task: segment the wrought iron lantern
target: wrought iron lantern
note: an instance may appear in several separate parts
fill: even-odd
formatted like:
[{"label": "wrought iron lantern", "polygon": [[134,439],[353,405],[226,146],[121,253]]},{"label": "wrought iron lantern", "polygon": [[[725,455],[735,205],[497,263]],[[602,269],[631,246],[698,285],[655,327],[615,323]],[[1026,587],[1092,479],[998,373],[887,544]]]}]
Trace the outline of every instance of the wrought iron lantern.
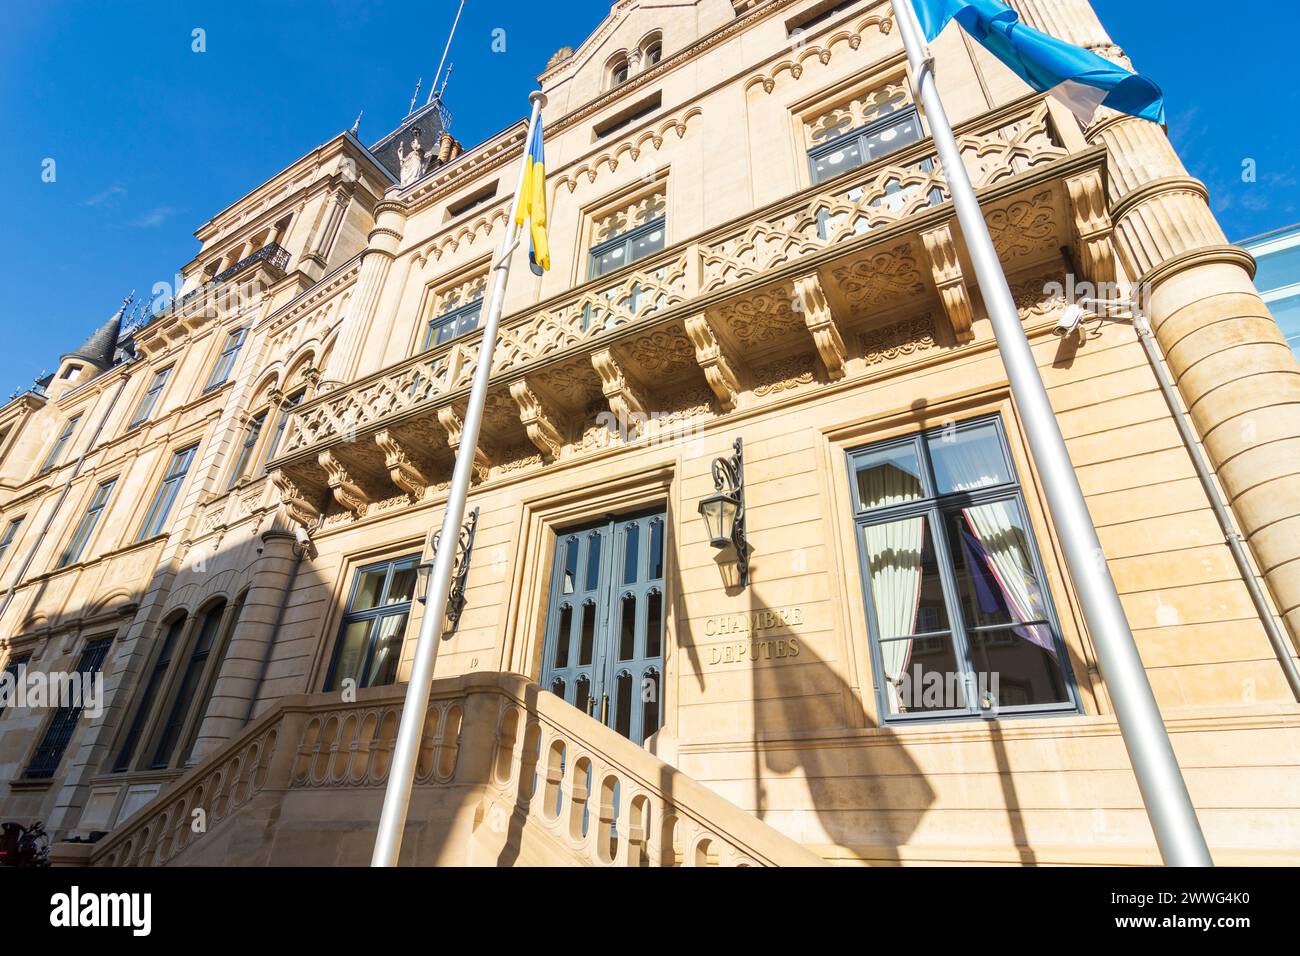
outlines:
[{"label": "wrought iron lantern", "polygon": [[734,548],[736,553],[740,588],[748,585],[748,551],[745,522],[743,459],[742,438],[734,441],[734,455],[716,458],[712,464],[712,474],[716,493],[701,500],[698,509],[704,520],[712,545],[717,549]]},{"label": "wrought iron lantern", "polygon": [[[447,626],[443,634],[444,639],[448,639],[455,633],[466,603],[466,584],[479,513],[479,509],[475,508],[468,517],[457,538],[457,550],[454,562],[446,609]],[[432,560],[421,564],[417,568],[417,589],[418,599],[422,605],[427,602],[428,587],[433,565]],[[442,533],[440,529],[433,533],[431,540],[432,557],[436,558]]]}]

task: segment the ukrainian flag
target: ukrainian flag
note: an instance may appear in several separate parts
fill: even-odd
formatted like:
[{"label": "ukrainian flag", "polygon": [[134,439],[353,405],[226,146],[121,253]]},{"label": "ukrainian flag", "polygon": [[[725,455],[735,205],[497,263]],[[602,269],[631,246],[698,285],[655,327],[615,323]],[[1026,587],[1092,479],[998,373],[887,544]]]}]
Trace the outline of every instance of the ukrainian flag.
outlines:
[{"label": "ukrainian flag", "polygon": [[544,136],[541,119],[539,115],[525,158],[525,169],[519,199],[516,221],[521,227],[527,220],[530,224],[530,268],[538,277],[551,267],[547,231],[547,210],[545,188]]}]

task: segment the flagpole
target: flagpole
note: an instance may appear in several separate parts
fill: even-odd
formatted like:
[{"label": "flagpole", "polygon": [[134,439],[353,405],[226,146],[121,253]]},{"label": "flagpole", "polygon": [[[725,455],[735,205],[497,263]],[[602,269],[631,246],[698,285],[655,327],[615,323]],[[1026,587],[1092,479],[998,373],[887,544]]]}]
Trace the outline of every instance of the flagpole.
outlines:
[{"label": "flagpole", "polygon": [[1213,866],[1212,860],[1084,498],[999,259],[938,92],[931,57],[911,0],[891,0],[911,67],[993,330],[1073,581],[1098,654],[1100,665],[1163,861],[1170,866]]},{"label": "flagpole", "polygon": [[519,241],[521,226],[516,220],[531,142],[547,97],[538,90],[529,95],[532,108],[520,162],[520,173],[508,221],[508,228],[493,264],[493,281],[488,309],[442,525],[439,547],[433,562],[413,666],[405,698],[371,862],[372,868],[397,866],[410,801],[420,743],[427,712],[435,661],[444,623],[456,551],[455,542],[459,539],[471,478],[512,255]]}]

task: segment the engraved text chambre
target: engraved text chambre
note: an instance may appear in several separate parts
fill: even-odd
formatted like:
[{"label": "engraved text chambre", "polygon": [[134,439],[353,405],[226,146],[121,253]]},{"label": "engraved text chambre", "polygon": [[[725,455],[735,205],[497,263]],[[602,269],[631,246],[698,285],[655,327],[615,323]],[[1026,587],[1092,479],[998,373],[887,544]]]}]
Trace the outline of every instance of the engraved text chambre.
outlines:
[{"label": "engraved text chambre", "polygon": [[746,661],[774,661],[797,657],[800,650],[799,639],[790,634],[791,629],[804,625],[804,612],[802,607],[795,606],[786,608],[769,608],[746,613],[728,614],[707,618],[703,624],[706,637],[733,636],[741,639],[731,643],[709,647],[709,663],[713,665]]}]

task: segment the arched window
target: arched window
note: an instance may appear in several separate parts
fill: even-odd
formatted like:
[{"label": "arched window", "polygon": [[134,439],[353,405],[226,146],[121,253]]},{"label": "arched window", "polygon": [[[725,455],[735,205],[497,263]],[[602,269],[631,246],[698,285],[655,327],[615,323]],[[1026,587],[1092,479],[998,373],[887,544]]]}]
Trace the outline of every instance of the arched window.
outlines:
[{"label": "arched window", "polygon": [[612,60],[608,68],[609,82],[610,89],[620,86],[628,80],[630,72],[630,66],[628,57],[621,55]]},{"label": "arched window", "polygon": [[[226,606],[225,601],[219,601],[206,610],[200,622],[182,674],[174,692],[165,722],[161,726],[156,747],[150,765],[153,769],[165,768],[172,765],[179,740],[193,709],[209,658],[217,643]],[[192,719],[202,719],[199,714]]]},{"label": "arched window", "polygon": [[183,612],[166,625],[162,646],[144,684],[144,689],[129,728],[112,768],[115,773],[130,769],[133,755],[146,722],[163,687],[185,628],[187,617]]},{"label": "arched window", "polygon": [[[206,673],[202,676],[190,711],[192,715],[184,744],[180,750],[181,758],[180,765],[185,766],[189,764],[195,746],[198,740],[199,732],[215,690],[221,664],[234,633],[238,627],[247,597],[248,592],[244,591],[237,599],[231,617],[227,634],[218,634],[217,640],[219,644],[215,653],[205,652],[206,656],[214,657],[216,665],[206,668]],[[223,604],[214,609],[219,624],[224,608]]]},{"label": "arched window", "polygon": [[642,64],[642,70],[648,69],[661,62],[663,51],[662,34],[655,32],[646,38],[641,44]]}]

